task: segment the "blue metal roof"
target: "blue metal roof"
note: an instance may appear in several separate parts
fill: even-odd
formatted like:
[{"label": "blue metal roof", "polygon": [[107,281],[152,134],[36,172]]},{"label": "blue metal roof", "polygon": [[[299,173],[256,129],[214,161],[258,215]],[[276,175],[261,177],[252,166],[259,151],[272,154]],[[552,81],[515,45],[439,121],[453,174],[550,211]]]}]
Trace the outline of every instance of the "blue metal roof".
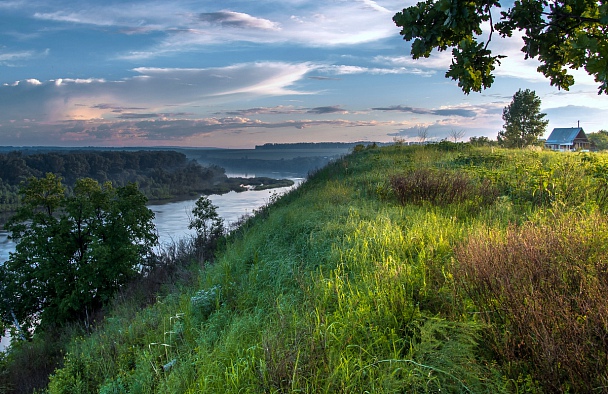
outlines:
[{"label": "blue metal roof", "polygon": [[579,127],[574,127],[570,128],[554,128],[553,130],[545,142],[545,144],[559,144],[563,145],[572,144],[574,140],[581,132],[582,134],[581,138],[586,138],[583,129]]}]

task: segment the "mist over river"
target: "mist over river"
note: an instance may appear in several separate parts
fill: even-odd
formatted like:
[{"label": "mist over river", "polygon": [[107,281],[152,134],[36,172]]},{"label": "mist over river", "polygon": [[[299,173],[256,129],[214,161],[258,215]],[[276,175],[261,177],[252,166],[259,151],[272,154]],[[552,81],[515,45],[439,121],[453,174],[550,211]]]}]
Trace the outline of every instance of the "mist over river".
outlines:
[{"label": "mist over river", "polygon": [[[251,190],[239,193],[231,192],[220,195],[210,195],[209,198],[217,208],[218,213],[223,220],[226,228],[245,215],[252,214],[255,210],[268,203],[274,194],[282,194],[301,184],[304,178],[289,174],[273,173],[271,174],[256,174],[260,176],[266,176],[279,179],[286,178],[294,181],[294,186],[257,191]],[[180,239],[191,236],[195,233],[187,228],[196,199],[181,201],[148,206],[155,214],[154,222],[158,233],[160,248]],[[9,253],[15,250],[15,244],[8,238],[8,234],[3,228],[0,232],[0,264],[9,259]],[[0,352],[6,347],[7,338],[0,338]],[[237,174],[228,174],[229,177],[245,177],[251,175]]]}]

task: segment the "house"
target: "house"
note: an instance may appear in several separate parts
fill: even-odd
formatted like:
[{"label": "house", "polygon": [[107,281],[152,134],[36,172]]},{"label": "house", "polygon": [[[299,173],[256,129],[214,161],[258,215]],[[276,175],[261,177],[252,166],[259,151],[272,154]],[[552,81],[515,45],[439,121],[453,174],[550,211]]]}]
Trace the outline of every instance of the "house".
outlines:
[{"label": "house", "polygon": [[555,128],[551,133],[545,142],[545,148],[558,151],[565,151],[588,150],[590,147],[590,142],[581,127],[572,127],[570,128]]}]

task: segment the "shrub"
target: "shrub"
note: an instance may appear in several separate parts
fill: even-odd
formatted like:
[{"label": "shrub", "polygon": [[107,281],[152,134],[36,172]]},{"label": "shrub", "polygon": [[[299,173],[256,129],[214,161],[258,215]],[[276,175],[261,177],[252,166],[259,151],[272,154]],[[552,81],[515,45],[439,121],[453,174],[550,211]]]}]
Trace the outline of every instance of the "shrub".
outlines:
[{"label": "shrub", "polygon": [[426,201],[436,205],[445,205],[468,201],[474,201],[481,205],[488,205],[494,202],[498,196],[498,190],[487,180],[477,181],[463,172],[437,171],[424,168],[412,170],[405,174],[393,176],[390,181],[392,187],[400,203],[404,205],[408,203],[421,204]]},{"label": "shrub", "polygon": [[455,250],[460,267],[456,272],[456,279],[461,282],[484,320],[490,324],[489,342],[500,359],[511,368],[515,378],[530,373],[550,392],[590,392],[605,389],[608,383],[608,305],[605,300],[608,289],[608,221],[599,215],[586,218],[571,213],[542,223],[530,223],[520,228],[510,227],[504,234],[497,231],[477,234]]}]

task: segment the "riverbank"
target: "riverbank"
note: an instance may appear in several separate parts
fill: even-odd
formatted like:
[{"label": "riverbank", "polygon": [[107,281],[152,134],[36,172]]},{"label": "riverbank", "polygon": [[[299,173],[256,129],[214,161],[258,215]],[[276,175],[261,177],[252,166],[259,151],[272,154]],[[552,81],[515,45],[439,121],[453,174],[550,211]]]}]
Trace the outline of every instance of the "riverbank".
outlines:
[{"label": "riverbank", "polygon": [[49,393],[135,391],[155,393],[216,392],[228,393],[305,392],[468,392],[483,393],[594,392],[608,379],[604,337],[592,333],[605,332],[607,280],[599,263],[607,261],[608,225],[606,221],[608,186],[592,171],[608,164],[608,156],[596,154],[566,155],[560,153],[474,149],[466,144],[441,143],[436,146],[366,148],[333,163],[314,174],[298,188],[261,209],[236,232],[229,237],[212,265],[195,264],[192,285],[178,286],[145,310],[125,302],[111,312],[97,332],[70,341],[63,365],[50,380]]},{"label": "riverbank", "polygon": [[[294,180],[286,178],[278,179],[267,177],[230,177],[228,176],[224,182],[216,182],[213,186],[202,189],[193,190],[183,194],[173,195],[169,195],[163,198],[155,198],[147,195],[148,201],[148,205],[156,205],[174,202],[186,201],[198,198],[201,195],[219,195],[228,193],[232,191],[237,192],[242,192],[250,190],[259,191],[284,188],[294,186]],[[3,229],[5,224],[16,211],[5,211],[0,213],[0,229]]]}]

